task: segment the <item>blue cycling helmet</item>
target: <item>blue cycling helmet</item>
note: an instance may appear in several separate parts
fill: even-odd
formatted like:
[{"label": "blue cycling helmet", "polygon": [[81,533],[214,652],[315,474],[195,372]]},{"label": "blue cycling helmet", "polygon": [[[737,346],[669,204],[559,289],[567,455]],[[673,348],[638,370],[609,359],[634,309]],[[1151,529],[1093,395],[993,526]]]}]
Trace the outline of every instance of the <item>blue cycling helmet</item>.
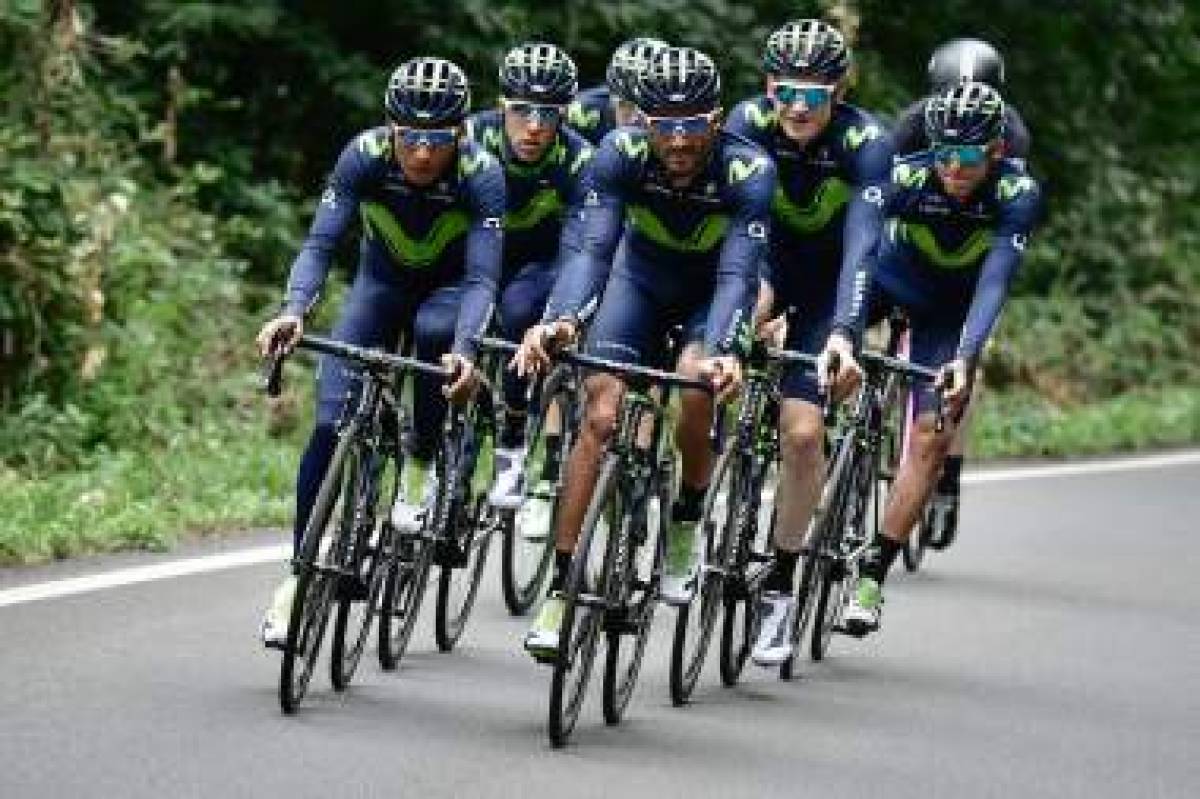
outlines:
[{"label": "blue cycling helmet", "polygon": [[637,37],[624,42],[614,51],[606,71],[606,83],[612,95],[627,101],[633,100],[637,77],[648,65],[651,59],[659,52],[668,47],[667,43],[659,39],[647,37]]},{"label": "blue cycling helmet", "polygon": [[927,103],[925,113],[925,124],[928,137],[933,144],[972,145],[987,144],[999,140],[1004,133],[1004,102],[1000,94],[993,88],[981,82],[965,82],[956,84],[933,96]]},{"label": "blue cycling helmet", "polygon": [[502,95],[507,98],[550,104],[565,105],[573,99],[578,89],[578,72],[575,63],[565,51],[555,45],[541,42],[530,42],[515,47],[506,54],[499,69],[499,76]]},{"label": "blue cycling helmet", "polygon": [[720,100],[721,82],[716,66],[709,56],[693,48],[681,47],[667,47],[655,55],[636,83],[633,100],[642,112],[649,115],[688,113],[707,113],[717,108]]},{"label": "blue cycling helmet", "polygon": [[850,50],[842,33],[830,24],[817,19],[802,19],[787,23],[770,34],[763,56],[764,68],[768,74],[791,78],[815,76],[834,82],[840,80],[849,70],[851,59]]},{"label": "blue cycling helmet", "polygon": [[470,103],[469,85],[465,73],[455,64],[445,59],[432,57],[420,57],[404,62],[392,73],[385,95],[385,108],[388,119],[397,124],[424,127],[454,126],[460,123],[466,116]]}]

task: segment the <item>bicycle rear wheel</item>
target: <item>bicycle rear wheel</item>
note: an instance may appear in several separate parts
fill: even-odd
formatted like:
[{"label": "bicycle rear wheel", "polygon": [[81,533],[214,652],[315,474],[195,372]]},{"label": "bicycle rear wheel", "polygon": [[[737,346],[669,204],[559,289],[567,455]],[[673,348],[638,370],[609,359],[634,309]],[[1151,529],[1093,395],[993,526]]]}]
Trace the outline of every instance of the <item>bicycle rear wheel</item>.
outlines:
[{"label": "bicycle rear wheel", "polygon": [[[281,664],[278,692],[281,708],[286,715],[294,713],[305,695],[320,652],[320,648],[328,623],[344,549],[339,533],[342,514],[339,510],[339,501],[345,492],[353,496],[352,487],[356,480],[353,468],[347,468],[350,449],[356,436],[353,426],[341,436],[322,482],[302,540],[296,570],[298,574],[296,591],[289,619],[288,633]],[[342,511],[353,504],[348,501],[342,504]]]},{"label": "bicycle rear wheel", "polygon": [[604,588],[607,581],[609,538],[614,534],[619,520],[616,495],[618,461],[615,455],[609,454],[603,464],[572,560],[565,589],[564,610],[559,632],[559,650],[554,662],[550,690],[548,729],[551,744],[559,748],[566,743],[575,726],[584,700],[594,661],[602,621]]},{"label": "bicycle rear wheel", "polygon": [[700,528],[704,541],[703,557],[700,566],[699,599],[677,609],[671,657],[669,683],[672,702],[677,706],[688,702],[701,673],[718,616],[723,606],[724,585],[730,564],[731,542],[734,538],[733,519],[736,494],[733,489],[733,481],[738,454],[730,447],[721,457],[714,469],[713,478],[702,511]]}]

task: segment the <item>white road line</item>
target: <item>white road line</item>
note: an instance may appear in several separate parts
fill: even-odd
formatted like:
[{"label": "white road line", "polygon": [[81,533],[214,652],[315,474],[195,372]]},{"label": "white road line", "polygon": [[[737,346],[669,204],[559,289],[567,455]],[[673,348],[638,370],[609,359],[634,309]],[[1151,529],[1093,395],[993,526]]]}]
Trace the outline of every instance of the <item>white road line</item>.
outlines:
[{"label": "white road line", "polygon": [[47,599],[65,597],[114,587],[230,569],[274,561],[282,563],[291,550],[289,545],[272,545],[237,551],[122,569],[90,575],[31,584],[0,591],[0,607]]},{"label": "white road line", "polygon": [[[0,608],[8,606],[75,595],[109,588],[275,562],[282,563],[291,549],[286,543],[122,569],[97,574],[31,584],[0,591]],[[963,482],[971,485],[1022,480],[1152,469],[1183,465],[1200,464],[1200,449],[1152,456],[1074,463],[985,470],[964,474]]]},{"label": "white road line", "polygon": [[1200,450],[1191,450],[1159,455],[1074,463],[983,470],[965,473],[962,478],[963,484],[981,484],[1019,480],[1095,474],[1160,468],[1200,463]]}]

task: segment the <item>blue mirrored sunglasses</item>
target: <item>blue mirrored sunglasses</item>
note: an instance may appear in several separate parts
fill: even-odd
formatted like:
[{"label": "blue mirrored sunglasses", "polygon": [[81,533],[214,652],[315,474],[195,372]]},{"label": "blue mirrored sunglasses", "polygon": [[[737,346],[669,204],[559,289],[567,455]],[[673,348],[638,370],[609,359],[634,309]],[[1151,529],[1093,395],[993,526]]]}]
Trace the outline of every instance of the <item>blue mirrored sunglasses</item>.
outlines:
[{"label": "blue mirrored sunglasses", "polygon": [[643,117],[653,133],[664,136],[693,136],[705,134],[710,131],[712,124],[712,117],[708,113],[685,117]]},{"label": "blue mirrored sunglasses", "polygon": [[401,145],[406,148],[413,149],[421,147],[441,148],[453,145],[456,141],[458,133],[457,128],[434,128],[430,129],[420,128],[396,127],[395,129],[400,139]]},{"label": "blue mirrored sunglasses", "polygon": [[543,124],[550,125],[557,124],[561,119],[564,112],[563,106],[550,104],[540,104],[527,101],[507,100],[503,103],[507,110],[511,111],[526,121],[537,121]]},{"label": "blue mirrored sunglasses", "polygon": [[967,167],[979,166],[985,162],[987,155],[987,145],[955,145],[944,144],[934,146],[934,157],[937,164],[945,165],[955,161],[962,166]]},{"label": "blue mirrored sunglasses", "polygon": [[813,109],[819,108],[829,103],[833,92],[833,87],[827,85],[813,84],[800,84],[780,82],[773,85],[772,98],[782,105],[792,105],[802,102],[806,108]]}]

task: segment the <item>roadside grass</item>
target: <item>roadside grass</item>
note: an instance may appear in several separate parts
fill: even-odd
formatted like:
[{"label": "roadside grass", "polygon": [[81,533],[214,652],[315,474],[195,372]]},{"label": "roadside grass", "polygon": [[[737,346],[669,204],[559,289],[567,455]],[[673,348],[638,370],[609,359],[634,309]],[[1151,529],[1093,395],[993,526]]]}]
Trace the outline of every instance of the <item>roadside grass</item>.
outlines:
[{"label": "roadside grass", "polygon": [[[79,469],[35,475],[0,469],[0,565],[28,564],[83,554],[121,550],[168,550],[184,536],[209,535],[255,527],[288,525],[292,512],[293,479],[307,430],[306,403],[300,399],[301,411],[282,434],[270,434],[266,420],[239,421],[233,427],[200,429],[180,437],[168,447],[147,452],[121,451],[97,455]],[[1090,455],[1200,442],[1200,387],[1184,386],[1130,394],[1064,411],[1031,392],[986,393],[973,430],[973,459]]]},{"label": "roadside grass", "polygon": [[990,392],[982,394],[982,404],[973,429],[970,453],[977,459],[1081,456],[1200,443],[1200,386],[1172,386],[1124,394],[1110,399],[1070,408],[1060,408],[1032,391]]}]

